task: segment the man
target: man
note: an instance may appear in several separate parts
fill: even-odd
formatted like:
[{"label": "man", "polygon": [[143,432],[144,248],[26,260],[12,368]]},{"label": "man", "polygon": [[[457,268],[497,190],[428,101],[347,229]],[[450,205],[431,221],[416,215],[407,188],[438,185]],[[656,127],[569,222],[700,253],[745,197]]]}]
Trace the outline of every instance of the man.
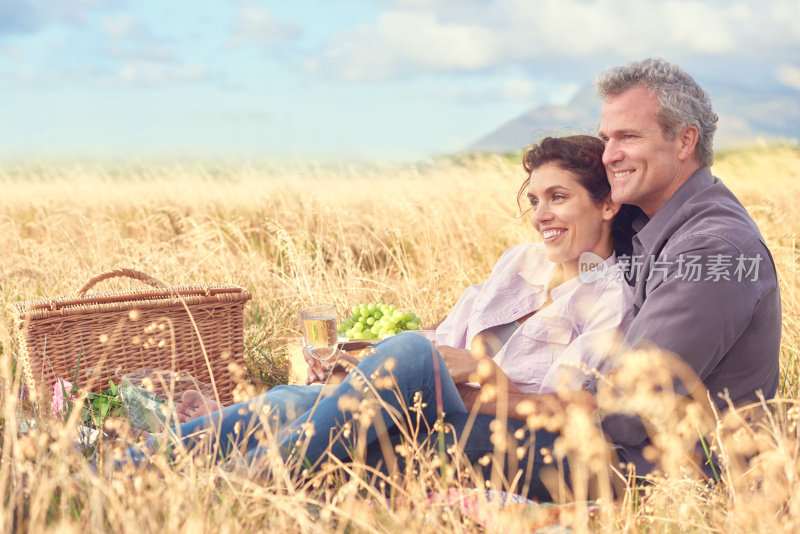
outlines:
[{"label": "man", "polygon": [[[597,78],[596,85],[604,100],[599,135],[606,143],[604,159],[615,202],[639,206],[646,216],[633,239],[630,280],[634,288],[634,319],[626,337],[632,347],[651,345],[676,354],[694,371],[720,410],[727,406],[727,399],[738,405],[773,397],[778,386],[781,309],[775,265],[754,221],[727,187],[709,171],[713,160],[712,142],[717,120],[708,95],[686,72],[662,59],[649,59],[609,71]],[[620,459],[634,464],[641,475],[654,467],[643,454],[649,442],[645,426],[637,419],[616,415],[604,419],[603,430],[619,447]],[[693,393],[683,385],[685,394]]]}]

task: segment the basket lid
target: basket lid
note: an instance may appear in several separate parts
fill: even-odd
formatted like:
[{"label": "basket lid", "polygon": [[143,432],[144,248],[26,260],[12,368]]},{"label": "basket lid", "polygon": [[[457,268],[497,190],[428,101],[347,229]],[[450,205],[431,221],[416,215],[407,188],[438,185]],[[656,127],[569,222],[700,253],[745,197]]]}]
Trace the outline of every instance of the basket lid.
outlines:
[{"label": "basket lid", "polygon": [[[102,311],[118,311],[126,309],[167,307],[183,303],[190,305],[220,302],[246,301],[252,299],[249,291],[243,287],[227,284],[214,283],[203,285],[190,285],[168,286],[138,271],[123,269],[101,274],[88,282],[74,295],[15,302],[6,306],[10,313],[20,321],[30,318],[41,318],[92,313]],[[97,281],[117,276],[126,276],[142,279],[139,275],[147,278],[146,283],[159,286],[143,290],[123,290],[86,293]]]}]

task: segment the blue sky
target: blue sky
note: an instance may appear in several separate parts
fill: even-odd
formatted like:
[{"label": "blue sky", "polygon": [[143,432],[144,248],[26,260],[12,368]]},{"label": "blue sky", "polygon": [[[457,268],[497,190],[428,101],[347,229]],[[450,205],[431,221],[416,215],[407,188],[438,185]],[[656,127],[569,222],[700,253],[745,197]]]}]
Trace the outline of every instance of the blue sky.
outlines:
[{"label": "blue sky", "polygon": [[207,0],[196,2],[165,0],[0,0],[0,93],[5,104],[0,123],[0,159],[217,158],[308,158],[411,159],[460,150],[518,114],[541,104],[564,103],[602,69],[655,54],[680,64],[702,82],[721,82],[800,91],[800,3],[796,0],[324,0]]}]

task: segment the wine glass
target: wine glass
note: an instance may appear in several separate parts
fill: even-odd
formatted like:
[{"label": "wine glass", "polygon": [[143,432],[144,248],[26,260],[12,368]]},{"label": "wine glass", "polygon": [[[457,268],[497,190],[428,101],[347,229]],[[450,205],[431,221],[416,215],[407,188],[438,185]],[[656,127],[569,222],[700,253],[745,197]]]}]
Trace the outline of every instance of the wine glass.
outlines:
[{"label": "wine glass", "polygon": [[436,329],[418,329],[416,330],[412,330],[410,331],[418,334],[421,335],[433,343],[436,341]]},{"label": "wine glass", "polygon": [[301,309],[301,315],[303,338],[303,342],[311,356],[320,361],[326,361],[330,359],[336,354],[338,339],[335,305],[318,305]]}]

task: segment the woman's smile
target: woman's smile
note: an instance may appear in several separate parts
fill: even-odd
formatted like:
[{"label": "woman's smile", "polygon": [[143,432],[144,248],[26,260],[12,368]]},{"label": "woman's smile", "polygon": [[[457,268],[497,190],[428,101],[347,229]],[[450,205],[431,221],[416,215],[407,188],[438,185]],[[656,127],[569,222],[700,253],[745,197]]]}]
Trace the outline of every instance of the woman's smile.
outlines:
[{"label": "woman's smile", "polygon": [[549,229],[541,230],[542,235],[545,243],[552,243],[562,236],[566,231],[566,229],[560,228],[553,229]]}]

